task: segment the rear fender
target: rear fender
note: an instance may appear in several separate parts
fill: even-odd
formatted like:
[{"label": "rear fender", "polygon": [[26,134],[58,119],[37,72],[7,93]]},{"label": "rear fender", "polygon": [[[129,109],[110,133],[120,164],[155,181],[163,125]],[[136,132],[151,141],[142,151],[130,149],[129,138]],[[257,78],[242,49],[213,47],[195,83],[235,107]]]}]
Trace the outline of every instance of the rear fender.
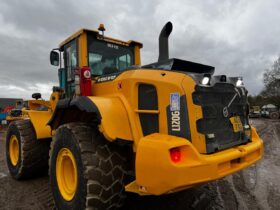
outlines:
[{"label": "rear fender", "polygon": [[125,108],[120,98],[116,97],[91,97],[81,96],[72,100],[68,99],[60,100],[58,102],[52,117],[48,123],[52,129],[56,129],[61,125],[67,123],[80,121],[81,122],[98,124],[100,132],[104,135],[107,140],[112,141],[117,139],[128,140],[133,140],[128,116]]}]

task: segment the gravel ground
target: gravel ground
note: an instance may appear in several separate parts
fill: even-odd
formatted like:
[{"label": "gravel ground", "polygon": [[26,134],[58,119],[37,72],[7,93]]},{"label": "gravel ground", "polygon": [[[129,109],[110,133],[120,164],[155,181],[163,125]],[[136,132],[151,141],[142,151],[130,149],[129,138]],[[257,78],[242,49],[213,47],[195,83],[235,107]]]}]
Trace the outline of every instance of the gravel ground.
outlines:
[{"label": "gravel ground", "polygon": [[[265,148],[265,152],[263,160],[252,166],[240,172],[211,183],[198,187],[174,194],[156,197],[152,196],[141,197],[129,193],[127,202],[122,210],[170,210],[205,209],[221,209],[236,210],[267,209],[280,210],[280,128],[280,121],[265,119],[255,119],[251,122],[257,129],[259,134],[264,141]],[[9,176],[5,161],[4,150],[4,139],[5,133],[0,131],[0,210],[15,210],[13,209],[27,210],[54,209],[50,188],[48,182],[48,177],[43,177],[36,179],[18,182],[14,180]]]}]

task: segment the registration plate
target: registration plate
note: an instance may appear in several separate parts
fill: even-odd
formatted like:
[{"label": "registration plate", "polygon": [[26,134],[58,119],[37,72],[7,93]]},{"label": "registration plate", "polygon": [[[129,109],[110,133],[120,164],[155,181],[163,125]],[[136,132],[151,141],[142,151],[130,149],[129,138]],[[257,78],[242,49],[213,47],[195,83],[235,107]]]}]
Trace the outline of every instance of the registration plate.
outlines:
[{"label": "registration plate", "polygon": [[239,116],[233,116],[235,117],[231,117],[230,120],[230,121],[233,126],[233,128],[234,132],[238,132],[243,131],[243,126]]}]

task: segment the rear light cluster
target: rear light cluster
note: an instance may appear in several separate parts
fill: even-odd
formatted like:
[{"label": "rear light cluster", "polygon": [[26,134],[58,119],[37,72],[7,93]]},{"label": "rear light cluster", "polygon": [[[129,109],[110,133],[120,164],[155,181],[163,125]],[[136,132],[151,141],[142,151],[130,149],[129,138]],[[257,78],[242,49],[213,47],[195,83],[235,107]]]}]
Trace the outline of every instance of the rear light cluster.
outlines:
[{"label": "rear light cluster", "polygon": [[171,149],[170,150],[170,157],[172,161],[172,162],[176,163],[180,162],[182,157],[181,156],[181,152],[180,148],[173,148]]},{"label": "rear light cluster", "polygon": [[75,91],[76,95],[87,96],[88,96],[92,95],[92,91],[91,76],[91,69],[88,67],[84,66],[84,67],[76,69],[75,74]]}]

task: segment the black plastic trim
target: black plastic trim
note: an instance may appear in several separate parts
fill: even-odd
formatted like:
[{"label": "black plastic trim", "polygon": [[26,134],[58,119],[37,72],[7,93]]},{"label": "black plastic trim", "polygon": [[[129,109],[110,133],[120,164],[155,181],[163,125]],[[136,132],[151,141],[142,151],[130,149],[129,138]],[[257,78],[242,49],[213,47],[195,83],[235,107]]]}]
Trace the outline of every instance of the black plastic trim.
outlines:
[{"label": "black plastic trim", "polygon": [[175,58],[172,58],[167,60],[154,63],[142,66],[143,69],[156,69],[165,70],[176,71],[180,71],[188,73],[210,74],[214,74],[215,69],[214,67],[202,64],[184,60],[179,59]]},{"label": "black plastic trim", "polygon": [[[204,86],[196,85],[195,90],[192,95],[194,104],[201,106],[203,118],[196,120],[197,131],[205,136],[206,142],[206,153],[209,154],[238,145],[247,143],[251,140],[245,134],[245,130],[238,132],[234,132],[233,127],[230,121],[230,117],[239,116],[243,126],[249,124],[248,118],[247,91],[244,87],[236,87],[230,83],[222,83],[220,82],[208,87]],[[226,113],[224,110],[226,107]]]},{"label": "black plastic trim", "polygon": [[192,141],[190,127],[188,112],[187,102],[186,95],[184,95],[180,97],[180,112],[179,116],[180,122],[180,130],[176,131],[177,130],[172,130],[172,113],[170,109],[170,105],[167,106],[166,110],[167,114],[168,126],[168,134],[171,135],[172,135],[185,138],[191,142]]},{"label": "black plastic trim", "polygon": [[[157,91],[155,86],[151,84],[139,84],[138,89],[138,109],[141,110],[158,110],[158,98]],[[150,134],[159,132],[159,118],[158,114],[144,113],[139,113],[139,116],[143,134],[145,136]]]},{"label": "black plastic trim", "polygon": [[76,107],[81,111],[89,112],[93,112],[97,114],[99,121],[101,118],[101,116],[99,111],[98,108],[94,102],[87,97],[85,96],[81,96],[74,99],[70,102],[70,107]]},{"label": "black plastic trim", "polygon": [[52,129],[56,129],[58,127],[62,124],[68,123],[76,121],[94,122],[100,124],[102,118],[98,108],[95,103],[91,101],[88,97],[84,96],[80,96],[72,100],[70,99],[65,99],[59,100],[57,104],[53,114],[52,117],[48,123],[48,125],[50,125]]}]

